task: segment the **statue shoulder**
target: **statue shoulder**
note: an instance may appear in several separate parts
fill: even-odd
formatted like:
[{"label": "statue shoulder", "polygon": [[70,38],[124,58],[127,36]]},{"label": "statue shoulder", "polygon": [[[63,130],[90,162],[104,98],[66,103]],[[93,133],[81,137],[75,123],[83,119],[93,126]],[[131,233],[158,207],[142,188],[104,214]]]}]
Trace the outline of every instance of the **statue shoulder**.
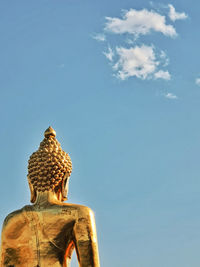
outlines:
[{"label": "statue shoulder", "polygon": [[78,208],[78,216],[79,220],[84,219],[90,220],[91,219],[89,218],[94,216],[94,214],[91,208],[87,207],[88,206],[78,205],[77,210]]},{"label": "statue shoulder", "polygon": [[91,208],[83,205],[75,204],[69,204],[67,203],[63,206],[67,208],[65,209],[72,208],[70,209],[76,210],[78,217],[86,217],[90,215],[91,213],[93,216],[93,212]]},{"label": "statue shoulder", "polygon": [[10,223],[15,220],[16,222],[16,219],[20,218],[23,212],[23,209],[19,209],[19,210],[14,211],[8,214],[5,218],[3,224],[3,228],[4,228]]},{"label": "statue shoulder", "polygon": [[91,208],[86,206],[80,205],[79,214],[82,215],[86,215],[87,216],[92,213],[93,215],[93,212]]},{"label": "statue shoulder", "polygon": [[14,211],[8,214],[5,218],[3,224],[3,229],[7,226],[11,224],[12,223],[17,224],[15,223],[19,222],[23,224],[26,219],[25,218],[24,213],[29,209],[30,205],[27,205],[22,208]]}]

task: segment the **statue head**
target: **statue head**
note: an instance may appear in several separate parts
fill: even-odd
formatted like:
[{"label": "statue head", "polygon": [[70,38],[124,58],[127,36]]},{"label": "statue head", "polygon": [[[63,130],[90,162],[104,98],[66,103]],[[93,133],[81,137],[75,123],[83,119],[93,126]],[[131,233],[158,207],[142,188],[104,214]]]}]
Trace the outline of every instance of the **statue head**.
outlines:
[{"label": "statue head", "polygon": [[56,133],[52,127],[49,127],[44,134],[45,137],[41,143],[39,149],[31,155],[28,164],[28,176],[27,174],[30,189],[31,193],[31,201],[33,204],[36,200],[38,193],[47,191],[51,191],[55,193],[60,196],[60,200],[63,201],[67,199],[68,187],[69,178],[71,174],[72,170],[72,163],[70,157],[67,153],[63,151],[59,143],[56,138]]}]

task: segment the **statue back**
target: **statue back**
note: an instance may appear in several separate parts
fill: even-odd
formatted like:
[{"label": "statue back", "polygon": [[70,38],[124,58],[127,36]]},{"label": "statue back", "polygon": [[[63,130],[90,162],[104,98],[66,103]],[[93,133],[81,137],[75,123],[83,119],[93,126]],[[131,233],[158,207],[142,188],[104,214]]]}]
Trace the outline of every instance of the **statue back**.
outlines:
[{"label": "statue back", "polygon": [[80,221],[86,223],[87,219],[84,214],[88,208],[81,205],[63,204],[61,205],[50,205],[44,209],[36,206],[26,206],[20,210],[14,212],[7,216],[4,223],[2,241],[3,243],[5,239],[4,250],[4,259],[3,266],[38,267],[51,266],[55,267],[66,266],[70,263],[71,255],[75,246],[77,246],[75,228],[78,223],[78,228],[84,228]]}]

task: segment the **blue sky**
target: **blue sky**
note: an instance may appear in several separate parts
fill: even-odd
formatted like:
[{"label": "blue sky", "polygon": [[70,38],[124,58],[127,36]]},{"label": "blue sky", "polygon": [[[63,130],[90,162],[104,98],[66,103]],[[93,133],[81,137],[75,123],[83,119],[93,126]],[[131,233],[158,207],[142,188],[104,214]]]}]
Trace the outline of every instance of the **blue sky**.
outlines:
[{"label": "blue sky", "polygon": [[[83,204],[91,207],[95,213],[98,235],[101,266],[108,267],[180,267],[199,267],[200,225],[199,205],[200,197],[200,128],[199,124],[200,102],[200,80],[199,41],[200,5],[198,1],[141,1],[122,0],[99,1],[95,0],[19,1],[0,1],[0,120],[1,124],[0,139],[1,154],[0,224],[8,213],[21,207],[29,202],[29,191],[26,179],[28,158],[38,147],[45,129],[50,125],[56,130],[58,139],[64,149],[72,157],[73,169],[70,183],[69,202]],[[72,267],[77,267],[74,256]]]}]

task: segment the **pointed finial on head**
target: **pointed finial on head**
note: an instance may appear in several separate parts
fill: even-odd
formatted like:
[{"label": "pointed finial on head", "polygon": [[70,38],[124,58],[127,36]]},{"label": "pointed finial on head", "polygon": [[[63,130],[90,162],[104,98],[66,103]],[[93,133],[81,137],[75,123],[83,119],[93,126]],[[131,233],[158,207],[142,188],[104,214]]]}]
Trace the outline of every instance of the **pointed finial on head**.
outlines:
[{"label": "pointed finial on head", "polygon": [[44,135],[47,139],[49,136],[53,136],[56,137],[56,133],[54,129],[50,126],[44,133]]}]

